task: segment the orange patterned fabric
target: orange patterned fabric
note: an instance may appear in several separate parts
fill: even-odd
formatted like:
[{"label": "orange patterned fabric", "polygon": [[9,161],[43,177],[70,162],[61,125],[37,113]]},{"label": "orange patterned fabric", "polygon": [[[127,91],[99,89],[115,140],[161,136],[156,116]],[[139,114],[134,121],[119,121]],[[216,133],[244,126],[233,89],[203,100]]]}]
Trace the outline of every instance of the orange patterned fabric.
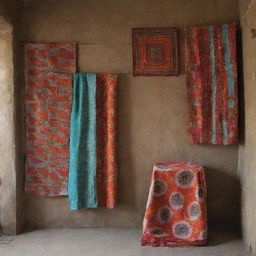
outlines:
[{"label": "orange patterned fabric", "polygon": [[181,162],[168,162],[166,163],[157,163],[154,166],[150,189],[143,225],[143,236],[141,240],[141,245],[162,246],[195,246],[204,245],[207,240],[207,225],[206,202],[206,189],[204,171],[203,167],[197,164]]},{"label": "orange patterned fabric", "polygon": [[76,69],[76,48],[74,43],[57,43],[35,44],[29,43],[25,45],[25,83],[26,123],[26,167],[25,192],[31,194],[36,194],[42,196],[54,196],[67,195],[67,179],[69,164],[69,144],[70,122],[70,116],[72,97],[72,75]]},{"label": "orange patterned fabric", "polygon": [[175,27],[164,27],[160,28],[133,28],[132,31],[133,57],[133,74],[136,76],[170,76],[177,75],[179,70],[178,43],[178,29]]},{"label": "orange patterned fabric", "polygon": [[116,204],[117,182],[117,173],[116,150],[116,123],[117,115],[116,117],[117,99],[117,75],[113,74],[98,74],[97,77],[97,146],[97,190],[98,206],[104,206],[108,208],[114,208]]}]

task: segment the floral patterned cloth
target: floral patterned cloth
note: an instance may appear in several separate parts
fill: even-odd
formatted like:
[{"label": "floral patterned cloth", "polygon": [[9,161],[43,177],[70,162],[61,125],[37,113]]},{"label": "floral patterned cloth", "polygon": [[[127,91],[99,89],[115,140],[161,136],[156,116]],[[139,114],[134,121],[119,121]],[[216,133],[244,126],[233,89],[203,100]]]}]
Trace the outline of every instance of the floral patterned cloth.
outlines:
[{"label": "floral patterned cloth", "polygon": [[67,195],[67,179],[69,163],[69,142],[70,116],[72,97],[72,75],[76,69],[76,46],[72,43],[55,43],[37,44],[27,43],[25,46],[25,91],[26,116],[26,159],[25,192],[31,194],[36,194],[42,196],[56,196]]},{"label": "floral patterned cloth", "polygon": [[154,166],[147,205],[143,225],[143,235],[141,241],[141,245],[161,246],[195,246],[204,245],[207,240],[207,225],[206,202],[206,189],[204,171],[203,167],[195,163],[175,162],[168,162],[166,163],[156,163]]},{"label": "floral patterned cloth", "polygon": [[117,190],[117,171],[116,148],[116,140],[117,102],[117,74],[98,74],[97,77],[97,146],[97,190],[98,206],[104,206],[108,208],[114,208],[116,204]]}]

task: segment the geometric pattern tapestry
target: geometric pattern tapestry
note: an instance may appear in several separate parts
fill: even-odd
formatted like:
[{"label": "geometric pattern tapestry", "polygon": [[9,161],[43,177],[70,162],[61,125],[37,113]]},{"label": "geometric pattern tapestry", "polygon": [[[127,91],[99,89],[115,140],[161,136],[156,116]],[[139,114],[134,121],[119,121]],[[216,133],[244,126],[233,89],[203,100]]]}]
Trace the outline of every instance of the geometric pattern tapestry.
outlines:
[{"label": "geometric pattern tapestry", "polygon": [[187,115],[187,121],[188,143],[193,144],[218,144],[223,145],[236,144],[238,141],[238,106],[237,83],[236,28],[235,24],[218,25],[186,28],[185,45],[186,81]]},{"label": "geometric pattern tapestry", "polygon": [[178,50],[178,32],[177,28],[133,28],[132,31],[133,55],[133,74],[136,76],[173,76],[178,74],[179,65]]},{"label": "geometric pattern tapestry", "polygon": [[28,43],[25,46],[25,93],[26,115],[26,164],[25,187],[25,192],[31,194],[36,194],[42,196],[56,196],[67,195],[67,179],[69,164],[69,144],[70,122],[70,115],[72,99],[72,76],[76,69],[76,47],[74,43],[44,43],[40,44]]}]

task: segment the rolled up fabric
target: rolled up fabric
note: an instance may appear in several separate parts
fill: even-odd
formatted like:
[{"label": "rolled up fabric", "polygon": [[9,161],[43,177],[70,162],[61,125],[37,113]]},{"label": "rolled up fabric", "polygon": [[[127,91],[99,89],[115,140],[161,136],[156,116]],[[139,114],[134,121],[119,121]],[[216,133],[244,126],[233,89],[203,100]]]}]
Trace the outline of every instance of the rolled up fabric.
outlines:
[{"label": "rolled up fabric", "polygon": [[108,208],[113,208],[116,206],[117,196],[117,170],[116,147],[116,135],[117,131],[116,127],[117,111],[117,74],[98,74],[97,77],[97,181],[98,203],[99,206],[104,206]]}]

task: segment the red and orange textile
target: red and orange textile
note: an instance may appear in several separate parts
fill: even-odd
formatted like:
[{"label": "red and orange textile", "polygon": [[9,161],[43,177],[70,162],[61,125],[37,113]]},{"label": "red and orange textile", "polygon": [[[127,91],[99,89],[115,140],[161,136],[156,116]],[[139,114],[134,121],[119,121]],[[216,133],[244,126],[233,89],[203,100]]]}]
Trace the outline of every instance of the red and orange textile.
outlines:
[{"label": "red and orange textile", "polygon": [[178,37],[178,29],[175,27],[164,27],[160,28],[133,28],[132,31],[133,58],[133,74],[136,76],[171,76],[178,75],[179,70]]},{"label": "red and orange textile", "polygon": [[160,246],[197,246],[204,245],[207,241],[207,224],[206,201],[206,188],[204,170],[202,166],[194,163],[176,162],[167,162],[165,163],[157,163],[154,165],[149,194],[143,225],[143,235],[141,241],[141,245]]},{"label": "red and orange textile", "polygon": [[117,101],[117,74],[98,74],[96,84],[97,82],[97,102],[96,106],[97,118],[96,117],[97,123],[97,194],[98,206],[104,206],[108,208],[113,208],[116,206],[117,180],[117,172],[116,149],[116,139]]},{"label": "red and orange textile", "polygon": [[238,143],[238,108],[237,85],[236,28],[236,24],[225,24],[221,25],[217,25],[197,27],[190,27],[186,29],[185,42],[186,40],[185,53],[186,75],[187,107],[187,122],[188,142],[191,144],[215,144],[226,145]]},{"label": "red and orange textile", "polygon": [[76,46],[72,43],[44,43],[40,44],[28,43],[25,46],[25,93],[26,115],[26,165],[25,192],[31,194],[36,194],[42,196],[56,196],[67,195],[67,180],[69,164],[69,144],[70,122],[70,115],[72,99],[72,76],[76,69]]}]

